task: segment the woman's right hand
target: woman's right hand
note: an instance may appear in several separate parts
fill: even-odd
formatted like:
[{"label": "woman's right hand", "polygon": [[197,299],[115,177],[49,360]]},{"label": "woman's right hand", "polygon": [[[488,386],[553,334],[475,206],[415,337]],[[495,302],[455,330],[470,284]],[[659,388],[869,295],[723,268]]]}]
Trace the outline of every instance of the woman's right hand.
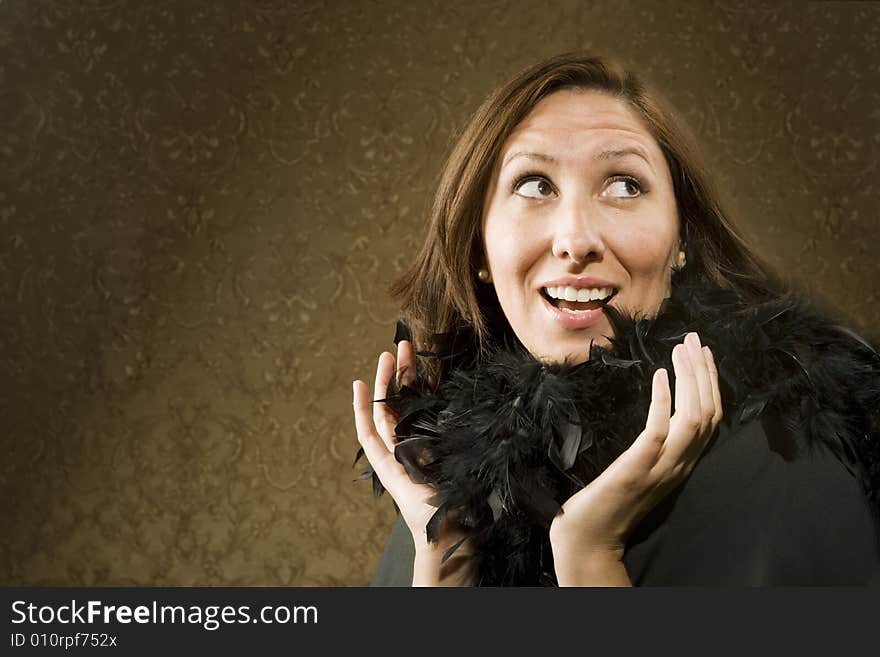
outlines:
[{"label": "woman's right hand", "polygon": [[[385,403],[375,403],[370,400],[367,384],[357,379],[353,384],[353,403],[358,439],[370,464],[384,487],[395,501],[413,537],[415,548],[413,586],[453,586],[468,585],[470,577],[468,541],[464,542],[445,563],[441,563],[444,553],[464,536],[445,521],[441,524],[439,541],[432,543],[427,540],[426,525],[438,509],[430,503],[435,491],[430,485],[413,482],[403,466],[394,456],[396,417]],[[383,352],[379,358],[374,387],[374,399],[385,399],[391,378],[395,373],[395,358],[390,352]],[[408,340],[398,343],[397,372],[399,385],[411,384],[415,377],[415,358],[412,345]]]},{"label": "woman's right hand", "polygon": [[652,384],[652,397],[644,430],[624,452],[595,479],[563,504],[563,512],[555,517],[549,530],[557,577],[560,585],[629,585],[630,581],[622,562],[628,535],[647,513],[687,479],[715,432],[723,416],[718,373],[711,350],[702,346],[696,333],[691,333],[671,351],[675,372],[675,415],[671,414],[672,398],[666,369],[655,371]]}]

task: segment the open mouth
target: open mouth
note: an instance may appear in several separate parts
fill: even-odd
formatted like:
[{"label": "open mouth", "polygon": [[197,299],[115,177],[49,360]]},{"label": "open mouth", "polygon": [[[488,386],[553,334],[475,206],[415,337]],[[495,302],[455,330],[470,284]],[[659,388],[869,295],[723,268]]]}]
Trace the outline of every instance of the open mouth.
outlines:
[{"label": "open mouth", "polygon": [[551,305],[559,309],[573,314],[591,311],[604,307],[619,291],[615,288],[577,288],[560,286],[556,287],[542,287],[540,292]]}]

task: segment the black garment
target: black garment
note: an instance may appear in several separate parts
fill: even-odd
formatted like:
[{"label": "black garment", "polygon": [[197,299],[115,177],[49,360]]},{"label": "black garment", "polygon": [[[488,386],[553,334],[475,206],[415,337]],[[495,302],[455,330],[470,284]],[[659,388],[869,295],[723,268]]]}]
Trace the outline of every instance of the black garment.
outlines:
[{"label": "black garment", "polygon": [[[856,479],[830,451],[820,446],[789,461],[771,449],[761,423],[755,420],[732,432],[724,425],[683,486],[645,517],[633,533],[623,558],[633,585],[690,586],[880,585],[880,538],[872,509]],[[398,517],[371,584],[375,586],[407,586],[411,585],[414,550],[411,536],[402,519]]]},{"label": "black garment", "polygon": [[[435,337],[432,351],[419,354],[446,363],[446,373],[437,387],[420,371],[414,383],[391,393],[386,401],[398,415],[396,455],[413,480],[432,484],[438,511],[425,528],[432,541],[445,514],[450,514],[469,531],[478,585],[531,585],[556,583],[547,531],[562,503],[606,468],[644,428],[654,371],[663,366],[672,376],[671,351],[692,330],[712,349],[719,374],[724,417],[717,436],[683,487],[649,514],[631,537],[624,560],[635,584],[865,584],[878,572],[877,514],[880,510],[880,355],[872,345],[792,294],[767,293],[760,302],[677,274],[673,276],[672,293],[654,318],[626,316],[612,305],[605,308],[614,329],[609,347],[592,346],[585,363],[540,363],[518,343],[497,339],[487,353],[480,353],[468,327]],[[376,583],[384,582],[390,556],[386,553]]]}]

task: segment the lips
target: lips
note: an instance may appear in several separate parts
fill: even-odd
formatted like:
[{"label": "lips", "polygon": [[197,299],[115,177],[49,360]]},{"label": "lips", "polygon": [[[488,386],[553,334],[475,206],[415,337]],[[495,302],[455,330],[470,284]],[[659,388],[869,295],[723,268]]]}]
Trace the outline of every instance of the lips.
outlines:
[{"label": "lips", "polygon": [[544,288],[554,286],[569,286],[577,288],[592,288],[615,287],[613,283],[606,280],[590,276],[566,276],[556,279],[543,282],[540,287]]}]

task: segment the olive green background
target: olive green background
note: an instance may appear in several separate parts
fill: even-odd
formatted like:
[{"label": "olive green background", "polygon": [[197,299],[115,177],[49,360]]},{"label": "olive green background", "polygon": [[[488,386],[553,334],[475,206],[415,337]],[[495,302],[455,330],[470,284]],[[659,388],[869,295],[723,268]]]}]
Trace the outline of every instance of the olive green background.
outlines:
[{"label": "olive green background", "polygon": [[377,354],[391,345],[396,311],[384,290],[411,260],[424,232],[425,211],[454,133],[493,86],[539,58],[578,47],[617,56],[663,88],[698,135],[747,236],[773,265],[860,330],[876,336],[878,321],[878,158],[880,147],[880,5],[716,2],[360,2],[60,0],[4,0],[0,5],[0,495],[0,585],[362,585],[368,582],[393,517],[390,500],[372,501],[368,483],[355,483],[351,379],[372,379]]}]

